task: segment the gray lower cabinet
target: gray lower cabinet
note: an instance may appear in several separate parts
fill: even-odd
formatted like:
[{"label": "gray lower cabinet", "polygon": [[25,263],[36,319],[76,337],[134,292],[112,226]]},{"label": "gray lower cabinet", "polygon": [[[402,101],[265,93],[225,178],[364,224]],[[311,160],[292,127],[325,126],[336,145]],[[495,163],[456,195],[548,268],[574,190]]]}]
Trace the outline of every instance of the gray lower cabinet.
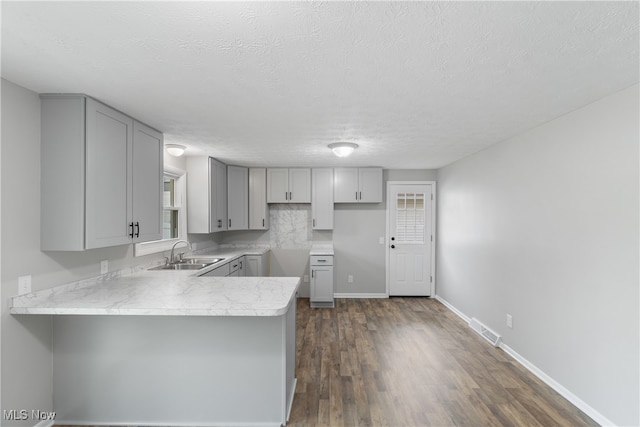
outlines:
[{"label": "gray lower cabinet", "polygon": [[260,255],[246,255],[244,264],[246,276],[261,277],[266,277],[269,275],[268,260],[268,253]]},{"label": "gray lower cabinet", "polygon": [[268,276],[268,253],[260,255],[244,255],[234,259],[210,271],[199,276],[200,277],[222,277],[226,276],[237,277],[247,276],[248,277],[264,277]]},{"label": "gray lower cabinet", "polygon": [[161,133],[112,108],[84,95],[46,95],[41,96],[41,249],[47,251],[78,251],[162,239],[162,205],[163,137]]},{"label": "gray lower cabinet", "polygon": [[208,272],[204,274],[200,275],[200,277],[223,277],[228,276],[230,272],[229,263],[227,263]]},{"label": "gray lower cabinet", "polygon": [[310,288],[310,303],[312,307],[334,307],[334,277],[333,256],[329,255],[311,255],[310,260],[311,279]]}]

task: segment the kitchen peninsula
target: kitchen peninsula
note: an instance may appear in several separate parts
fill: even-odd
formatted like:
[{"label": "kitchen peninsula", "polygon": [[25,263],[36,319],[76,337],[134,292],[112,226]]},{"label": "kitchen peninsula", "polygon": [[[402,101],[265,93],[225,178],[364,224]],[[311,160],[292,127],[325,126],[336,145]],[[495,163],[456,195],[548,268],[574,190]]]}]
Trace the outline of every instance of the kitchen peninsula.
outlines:
[{"label": "kitchen peninsula", "polygon": [[198,273],[179,271],[143,271],[106,280],[88,281],[67,285],[13,298],[10,312],[16,315],[53,315],[53,395],[58,424],[197,425],[202,426],[235,425],[278,426],[286,424],[295,388],[295,306],[299,277],[197,277]]}]

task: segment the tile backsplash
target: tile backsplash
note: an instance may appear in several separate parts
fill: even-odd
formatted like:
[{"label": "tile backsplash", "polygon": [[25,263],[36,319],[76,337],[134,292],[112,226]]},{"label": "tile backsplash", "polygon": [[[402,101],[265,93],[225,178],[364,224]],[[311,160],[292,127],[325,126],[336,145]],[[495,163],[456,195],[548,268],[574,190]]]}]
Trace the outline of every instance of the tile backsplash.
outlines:
[{"label": "tile backsplash", "polygon": [[308,204],[272,204],[270,207],[270,228],[269,232],[271,249],[307,249],[311,248],[313,237],[311,223],[311,206]]}]

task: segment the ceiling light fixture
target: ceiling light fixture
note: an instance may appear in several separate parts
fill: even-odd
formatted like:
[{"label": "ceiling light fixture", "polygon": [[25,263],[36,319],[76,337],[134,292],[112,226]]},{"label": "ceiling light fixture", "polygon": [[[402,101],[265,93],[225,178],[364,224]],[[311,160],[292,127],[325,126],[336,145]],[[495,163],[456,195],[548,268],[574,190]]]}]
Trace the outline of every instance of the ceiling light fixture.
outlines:
[{"label": "ceiling light fixture", "polygon": [[171,155],[177,157],[181,156],[184,154],[186,147],[182,145],[176,144],[166,144],[165,147],[167,152]]},{"label": "ceiling light fixture", "polygon": [[346,157],[353,153],[353,152],[358,146],[357,144],[348,142],[337,142],[339,143],[334,143],[327,145],[333,152],[336,156],[341,157]]}]

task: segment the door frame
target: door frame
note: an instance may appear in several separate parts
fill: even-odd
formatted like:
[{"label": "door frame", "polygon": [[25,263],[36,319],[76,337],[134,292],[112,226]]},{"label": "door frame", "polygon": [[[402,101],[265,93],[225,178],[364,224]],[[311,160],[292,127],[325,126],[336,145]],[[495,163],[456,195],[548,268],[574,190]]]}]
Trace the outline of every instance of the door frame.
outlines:
[{"label": "door frame", "polygon": [[390,205],[391,201],[390,197],[392,185],[430,185],[432,188],[432,195],[433,199],[431,205],[431,229],[434,240],[430,242],[431,246],[431,275],[432,279],[430,283],[430,297],[433,298],[437,295],[435,294],[436,280],[436,243],[437,239],[436,226],[436,204],[437,200],[436,185],[436,181],[387,181],[386,186],[386,223],[385,240],[386,244],[385,249],[385,289],[386,297],[389,298],[390,292]]}]

